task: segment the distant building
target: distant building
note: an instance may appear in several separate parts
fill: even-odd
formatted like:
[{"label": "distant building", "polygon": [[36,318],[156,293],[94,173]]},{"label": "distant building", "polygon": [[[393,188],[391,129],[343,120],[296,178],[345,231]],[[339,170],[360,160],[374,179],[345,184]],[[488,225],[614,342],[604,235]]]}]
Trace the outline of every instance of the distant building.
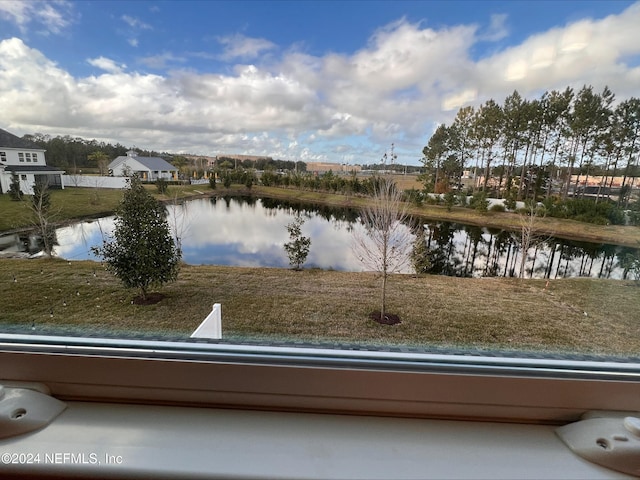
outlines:
[{"label": "distant building", "polygon": [[154,181],[160,178],[168,180],[176,179],[178,174],[178,169],[163,159],[158,157],[150,157],[138,156],[137,152],[132,150],[127,152],[125,156],[119,156],[110,163],[108,167],[110,176],[126,176],[136,174],[141,179],[145,181]]},{"label": "distant building", "polygon": [[64,189],[63,177],[64,171],[46,165],[45,150],[34,143],[20,138],[0,128],[0,193],[8,193],[14,175],[18,176],[22,193],[29,195],[33,194],[33,187],[36,182],[47,182],[50,188]]},{"label": "distant building", "polygon": [[326,173],[330,171],[334,173],[348,173],[353,171],[357,172],[361,172],[361,166],[357,165],[344,164],[324,162],[307,162],[306,165],[307,172],[316,173]]}]

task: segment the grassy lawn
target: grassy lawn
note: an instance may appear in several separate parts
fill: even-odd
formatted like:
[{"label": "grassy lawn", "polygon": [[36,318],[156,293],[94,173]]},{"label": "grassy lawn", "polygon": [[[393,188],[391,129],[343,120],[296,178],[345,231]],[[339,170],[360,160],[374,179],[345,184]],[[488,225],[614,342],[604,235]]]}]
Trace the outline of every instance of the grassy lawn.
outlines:
[{"label": "grassy lawn", "polygon": [[85,334],[131,332],[187,337],[208,314],[213,303],[222,303],[224,337],[230,339],[246,338],[263,341],[328,341],[418,346],[469,347],[476,349],[514,349],[613,354],[636,357],[640,351],[640,286],[637,282],[587,279],[552,280],[546,288],[546,281],[495,278],[467,279],[433,276],[396,275],[389,280],[389,312],[401,315],[402,323],[394,326],[381,325],[367,318],[369,312],[378,309],[379,281],[374,274],[311,270],[295,271],[283,269],[206,266],[183,266],[178,281],[159,290],[167,296],[156,305],[140,306],[130,304],[135,292],[123,289],[118,281],[95,263],[39,259],[35,260],[1,259],[0,264],[0,329],[31,331],[32,322],[36,332],[74,328]]},{"label": "grassy lawn", "polygon": [[[104,216],[112,213],[117,206],[122,196],[122,191],[117,189],[103,189],[67,187],[63,190],[51,190],[51,202],[54,220],[62,223],[75,219]],[[21,202],[11,201],[9,195],[0,195],[0,232],[29,227],[31,223],[28,207],[28,198]],[[154,184],[145,186],[158,200],[169,201],[175,198],[186,198],[198,196],[210,190],[208,185],[180,186],[171,186],[166,195],[159,195]]]}]

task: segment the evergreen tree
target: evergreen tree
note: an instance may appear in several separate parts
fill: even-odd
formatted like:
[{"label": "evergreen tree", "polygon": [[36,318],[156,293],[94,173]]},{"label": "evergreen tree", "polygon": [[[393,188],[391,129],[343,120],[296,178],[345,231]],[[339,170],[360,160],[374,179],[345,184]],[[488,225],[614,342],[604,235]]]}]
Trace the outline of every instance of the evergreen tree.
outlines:
[{"label": "evergreen tree", "polygon": [[8,192],[12,201],[21,201],[23,194],[20,188],[20,181],[18,175],[12,174],[10,186]]},{"label": "evergreen tree", "polygon": [[116,212],[115,227],[112,241],[103,243],[102,247],[93,249],[94,253],[103,257],[107,269],[122,281],[127,288],[138,288],[144,300],[150,287],[176,280],[181,258],[172,238],[164,207],[147,192],[136,176],[130,178],[130,183]]},{"label": "evergreen tree", "polygon": [[304,220],[298,212],[293,221],[286,226],[288,232],[290,236],[290,242],[284,244],[284,248],[287,253],[291,267],[299,271],[306,260],[310,249],[311,241],[310,238],[302,235],[301,228],[304,223]]}]

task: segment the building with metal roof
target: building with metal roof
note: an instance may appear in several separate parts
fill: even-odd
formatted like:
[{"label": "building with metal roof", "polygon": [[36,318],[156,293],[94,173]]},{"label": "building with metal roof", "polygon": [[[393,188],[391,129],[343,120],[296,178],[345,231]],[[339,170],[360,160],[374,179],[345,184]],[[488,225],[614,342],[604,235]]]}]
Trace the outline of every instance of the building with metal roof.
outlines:
[{"label": "building with metal roof", "polygon": [[160,178],[168,180],[176,179],[178,174],[178,169],[163,159],[158,157],[149,157],[139,156],[136,151],[130,150],[124,156],[120,156],[114,159],[108,166],[110,176],[127,176],[135,174],[144,181],[154,181]]}]

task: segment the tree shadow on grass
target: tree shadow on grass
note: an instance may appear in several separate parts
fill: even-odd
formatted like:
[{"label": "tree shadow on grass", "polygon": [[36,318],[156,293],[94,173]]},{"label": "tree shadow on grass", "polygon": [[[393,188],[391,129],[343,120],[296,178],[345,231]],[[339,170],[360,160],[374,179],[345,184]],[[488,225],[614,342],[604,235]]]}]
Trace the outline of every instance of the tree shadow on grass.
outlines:
[{"label": "tree shadow on grass", "polygon": [[135,305],[153,305],[158,303],[166,297],[166,295],[159,293],[151,293],[146,295],[146,299],[139,295],[133,298],[132,303]]}]

